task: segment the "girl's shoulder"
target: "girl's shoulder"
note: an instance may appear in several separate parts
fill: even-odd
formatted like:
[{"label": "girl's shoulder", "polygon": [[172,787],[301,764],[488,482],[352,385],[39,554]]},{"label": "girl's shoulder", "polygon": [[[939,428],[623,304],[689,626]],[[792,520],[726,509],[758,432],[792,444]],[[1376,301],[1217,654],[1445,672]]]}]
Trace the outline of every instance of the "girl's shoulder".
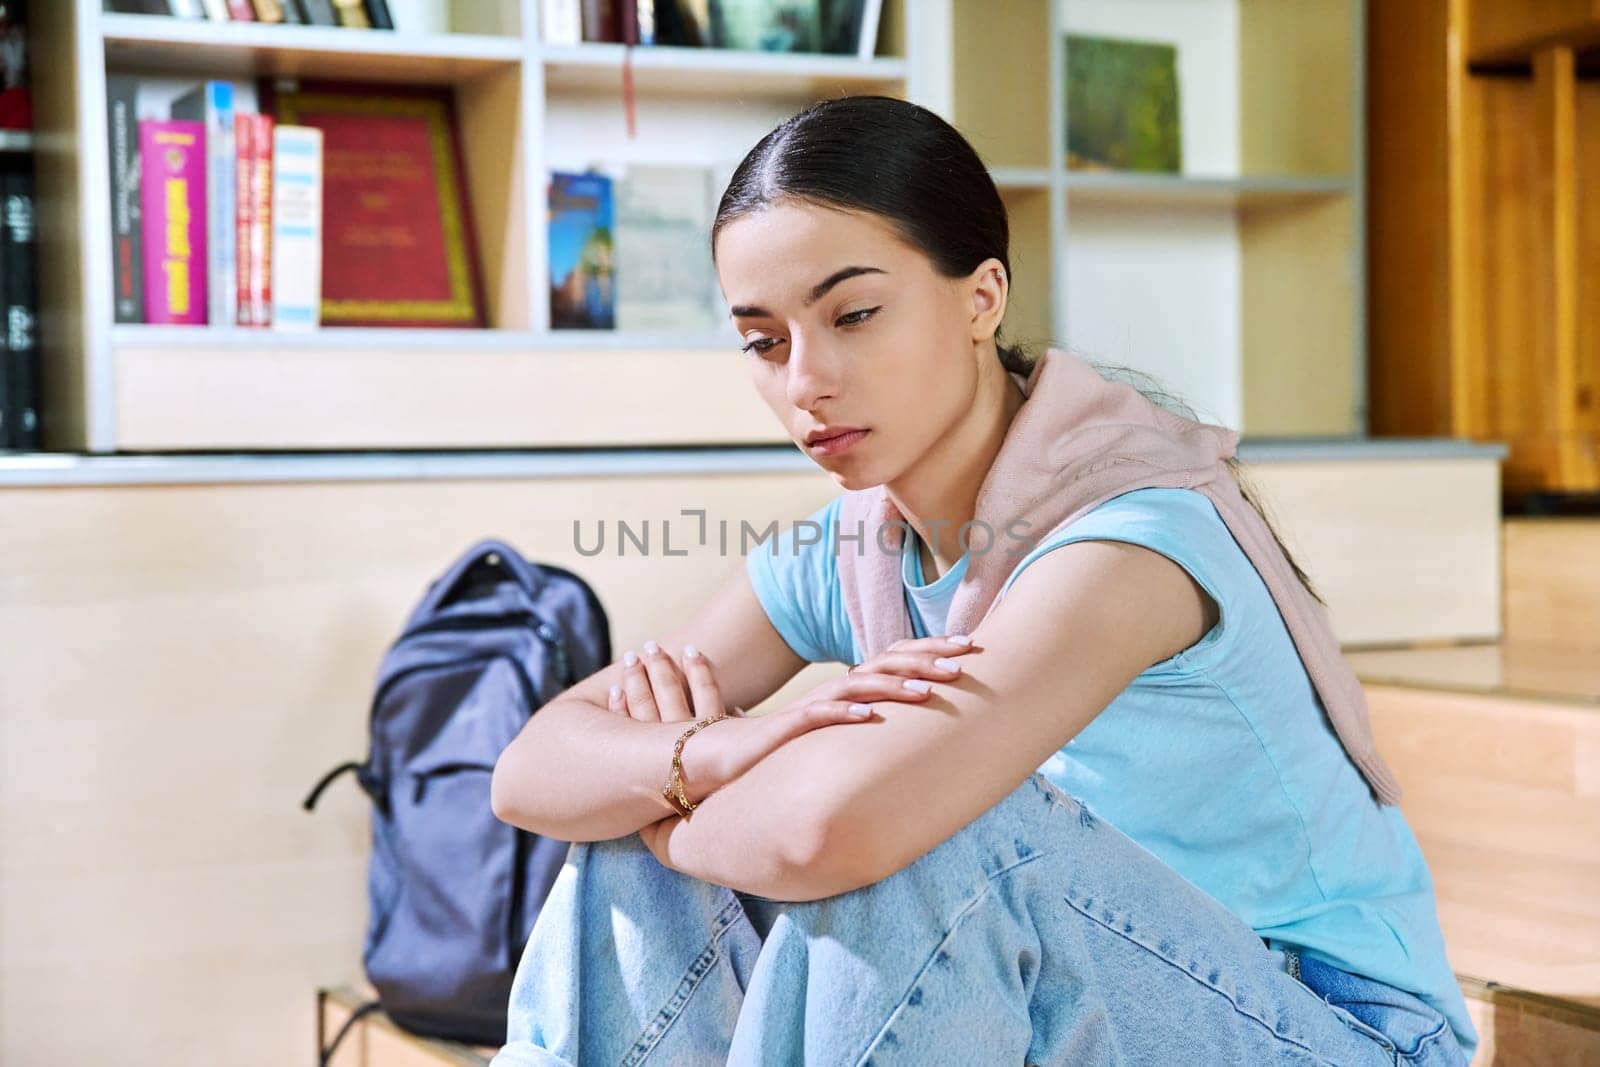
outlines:
[{"label": "girl's shoulder", "polygon": [[779,521],[753,532],[744,563],[755,592],[774,627],[796,653],[809,662],[848,662],[852,652],[847,622],[842,635],[836,619],[840,602],[836,549],[840,506],[843,498],[841,494],[785,527]]}]

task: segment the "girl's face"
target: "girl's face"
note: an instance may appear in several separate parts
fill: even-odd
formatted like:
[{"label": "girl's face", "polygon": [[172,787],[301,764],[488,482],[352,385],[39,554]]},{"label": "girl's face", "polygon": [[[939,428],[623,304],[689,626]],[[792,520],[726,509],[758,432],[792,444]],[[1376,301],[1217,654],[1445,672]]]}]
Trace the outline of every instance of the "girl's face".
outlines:
[{"label": "girl's face", "polygon": [[[892,482],[937,448],[972,409],[979,376],[978,343],[993,336],[1004,309],[1004,282],[984,275],[999,273],[999,260],[989,260],[968,279],[940,277],[924,254],[906,243],[879,216],[783,200],[726,225],[717,236],[716,259],[720,285],[745,348],[745,358],[754,386],[798,446],[847,490]],[[849,429],[864,430],[822,447],[809,438]]]}]

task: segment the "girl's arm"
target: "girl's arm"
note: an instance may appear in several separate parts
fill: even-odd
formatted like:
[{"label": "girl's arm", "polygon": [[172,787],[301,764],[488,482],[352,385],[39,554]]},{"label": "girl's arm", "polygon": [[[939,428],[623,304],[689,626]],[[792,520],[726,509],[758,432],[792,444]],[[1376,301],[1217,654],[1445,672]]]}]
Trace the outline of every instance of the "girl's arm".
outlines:
[{"label": "girl's arm", "polygon": [[[623,665],[616,661],[553,698],[537,711],[497,760],[491,783],[491,806],[496,817],[527,830],[571,842],[604,840],[624,836],[675,813],[660,792],[671,768],[672,751],[687,722],[644,722],[607,710],[607,689],[621,681]],[[748,708],[761,703],[806,665],[771,625],[742,567],[735,567],[716,594],[688,624],[658,642],[679,663],[687,642],[704,651],[714,665],[724,704]],[[706,779],[697,734],[683,748],[684,782],[692,799],[697,779]]]},{"label": "girl's arm", "polygon": [[[934,683],[930,699],[919,706],[877,701],[875,720],[845,729],[823,729],[797,737],[703,801],[689,818],[670,818],[646,836],[663,862],[713,882],[782,900],[812,900],[866,886],[902,869],[997,803],[1082,729],[1143,670],[1194,644],[1214,625],[1216,606],[1182,566],[1153,550],[1119,541],[1080,541],[1052,550],[1029,566],[973,635],[974,645],[957,680]],[[730,858],[783,830],[786,823],[796,828],[796,865],[786,883],[773,878],[729,880],[753,872]]]}]

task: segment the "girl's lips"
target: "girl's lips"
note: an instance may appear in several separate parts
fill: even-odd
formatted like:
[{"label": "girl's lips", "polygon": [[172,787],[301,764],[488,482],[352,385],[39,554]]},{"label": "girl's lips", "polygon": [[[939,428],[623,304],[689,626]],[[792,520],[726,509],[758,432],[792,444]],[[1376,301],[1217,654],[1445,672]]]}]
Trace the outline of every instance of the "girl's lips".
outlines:
[{"label": "girl's lips", "polygon": [[808,447],[813,455],[828,456],[841,454],[851,448],[867,435],[870,431],[866,429],[862,429],[817,441]]}]

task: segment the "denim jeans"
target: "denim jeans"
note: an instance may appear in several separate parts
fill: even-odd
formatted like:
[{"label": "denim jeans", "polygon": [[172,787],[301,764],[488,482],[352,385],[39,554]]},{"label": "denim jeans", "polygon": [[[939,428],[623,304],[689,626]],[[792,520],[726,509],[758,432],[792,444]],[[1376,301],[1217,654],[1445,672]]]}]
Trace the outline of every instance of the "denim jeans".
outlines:
[{"label": "denim jeans", "polygon": [[507,1040],[491,1067],[623,1065],[975,1065],[1316,1064],[1454,1067],[1465,1062],[1444,1017],[1410,994],[1266,942],[1218,901],[1037,772],[1001,801],[902,870],[869,886],[810,902],[780,902],[743,894],[665,868],[635,835],[574,845],[536,923],[512,984]]}]

